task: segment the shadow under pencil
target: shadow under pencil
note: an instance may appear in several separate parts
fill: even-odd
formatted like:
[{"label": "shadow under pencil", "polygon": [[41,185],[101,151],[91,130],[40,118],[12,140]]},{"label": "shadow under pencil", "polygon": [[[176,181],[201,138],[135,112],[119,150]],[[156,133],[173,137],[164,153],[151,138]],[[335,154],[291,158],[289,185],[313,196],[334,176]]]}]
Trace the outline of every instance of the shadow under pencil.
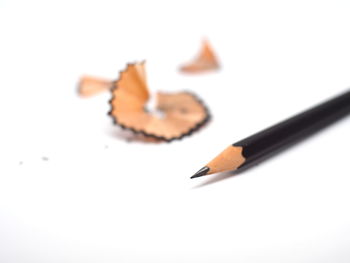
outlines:
[{"label": "shadow under pencil", "polygon": [[[314,139],[323,134],[332,127],[328,126],[321,130],[317,131],[313,134],[310,134],[302,138],[300,138],[290,145],[286,145],[275,151],[268,154],[253,162],[248,164],[243,167],[238,169],[238,170],[223,172],[216,175],[209,175],[212,177],[203,183],[193,187],[193,189],[199,188],[213,184],[241,174],[248,170],[253,170],[262,163],[268,162],[272,160],[275,156],[279,155],[283,155],[288,149],[296,147],[302,147],[303,143],[310,142],[309,137],[313,137],[311,138]],[[337,121],[336,125],[340,124],[341,122],[345,121],[345,116],[338,121]]]}]

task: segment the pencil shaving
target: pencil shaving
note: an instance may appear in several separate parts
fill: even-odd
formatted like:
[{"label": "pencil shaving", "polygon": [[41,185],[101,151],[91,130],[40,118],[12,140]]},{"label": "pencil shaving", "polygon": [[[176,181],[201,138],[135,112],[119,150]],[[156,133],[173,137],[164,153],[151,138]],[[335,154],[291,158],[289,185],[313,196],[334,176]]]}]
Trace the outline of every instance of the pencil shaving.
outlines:
[{"label": "pencil shaving", "polygon": [[201,73],[209,71],[211,71],[219,69],[219,63],[214,52],[212,48],[207,40],[203,40],[202,43],[202,47],[199,53],[195,59],[191,62],[180,67],[180,71],[187,73]]},{"label": "pencil shaving", "polygon": [[84,97],[88,97],[93,96],[100,93],[105,92],[111,89],[112,85],[112,82],[101,78],[98,78],[89,76],[85,76],[81,78],[81,79],[78,86],[78,92],[80,96]]},{"label": "pencil shaving", "polygon": [[209,112],[203,103],[193,94],[186,92],[168,93],[162,92],[158,92],[156,96],[157,102],[156,108],[157,112],[151,112],[146,109],[146,104],[150,97],[146,81],[146,76],[144,63],[136,63],[134,64],[129,64],[125,70],[120,73],[120,78],[114,84],[112,91],[112,99],[110,100],[111,110],[109,113],[113,119],[115,123],[125,129],[130,130],[136,134],[141,134],[146,137],[160,140],[169,141],[180,139],[198,129],[209,120]]}]

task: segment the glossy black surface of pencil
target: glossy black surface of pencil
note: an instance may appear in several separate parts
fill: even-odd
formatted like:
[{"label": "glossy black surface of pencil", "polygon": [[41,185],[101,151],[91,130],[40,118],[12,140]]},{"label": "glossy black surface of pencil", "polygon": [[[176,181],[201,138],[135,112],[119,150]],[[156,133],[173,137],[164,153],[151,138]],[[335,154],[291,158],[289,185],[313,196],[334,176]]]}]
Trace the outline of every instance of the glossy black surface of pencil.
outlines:
[{"label": "glossy black surface of pencil", "polygon": [[279,123],[238,142],[233,144],[233,146],[243,146],[243,156],[247,159],[239,168],[250,164],[287,146],[316,132],[344,116],[350,112],[350,91],[347,92],[316,106],[293,117]]}]

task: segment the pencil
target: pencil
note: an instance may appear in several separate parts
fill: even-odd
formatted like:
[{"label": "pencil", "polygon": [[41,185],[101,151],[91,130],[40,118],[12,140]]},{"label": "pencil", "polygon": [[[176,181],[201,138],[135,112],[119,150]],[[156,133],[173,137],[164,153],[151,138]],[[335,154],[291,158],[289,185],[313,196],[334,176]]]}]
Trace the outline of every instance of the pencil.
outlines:
[{"label": "pencil", "polygon": [[338,120],[346,115],[350,112],[350,90],[342,94],[290,118],[246,138],[229,146],[211,161],[192,176],[191,178],[227,171],[231,171],[244,168],[248,168],[253,164],[264,159],[307,137]]}]

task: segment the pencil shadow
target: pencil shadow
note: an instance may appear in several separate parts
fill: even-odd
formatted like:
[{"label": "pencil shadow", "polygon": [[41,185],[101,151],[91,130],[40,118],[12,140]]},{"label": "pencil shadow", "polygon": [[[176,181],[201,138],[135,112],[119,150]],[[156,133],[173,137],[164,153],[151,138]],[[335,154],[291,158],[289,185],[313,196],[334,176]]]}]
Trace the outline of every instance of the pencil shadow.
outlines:
[{"label": "pencil shadow", "polygon": [[293,148],[302,147],[302,144],[307,142],[310,136],[315,138],[321,135],[326,131],[332,127],[326,126],[335,122],[340,123],[344,121],[344,115],[339,119],[334,119],[328,120],[324,122],[319,126],[319,130],[315,131],[312,130],[307,134],[303,137],[296,140],[292,143],[284,146],[279,149],[274,151],[269,154],[267,154],[263,157],[258,160],[251,163],[235,171],[224,172],[217,175],[212,175],[214,177],[203,183],[193,187],[193,189],[199,188],[213,184],[227,179],[231,177],[239,175],[249,169],[250,171],[255,169],[261,164],[272,160],[274,156],[282,154],[287,150]]},{"label": "pencil shadow", "polygon": [[208,179],[208,180],[198,185],[193,187],[193,189],[204,187],[218,182],[223,181],[232,177],[235,177],[240,175],[249,169],[250,171],[253,170],[258,166],[259,166],[260,162],[259,162],[257,163],[256,163],[240,169],[239,170],[223,172],[216,175],[212,175],[212,178]]},{"label": "pencil shadow", "polygon": [[198,185],[193,187],[193,189],[195,189],[210,185],[211,185],[218,182],[225,180],[234,176],[238,175],[239,173],[235,171],[227,171],[229,172],[225,172],[212,176],[213,177],[204,182]]},{"label": "pencil shadow", "polygon": [[[257,161],[249,164],[239,169],[240,170],[231,171],[220,173],[216,175],[208,175],[213,177],[203,183],[193,187],[193,189],[199,188],[213,184],[227,179],[231,177],[240,175],[241,174],[246,172],[246,170],[252,171],[253,170],[263,163],[266,163],[273,160],[272,156],[273,157],[277,155],[282,154],[288,149],[296,147],[299,147],[308,140],[305,140],[310,136],[307,136],[307,137],[300,139],[296,142],[290,145],[288,145],[261,158]],[[314,137],[318,136],[322,132],[318,132],[316,133],[315,133]],[[327,128],[323,130],[325,130],[329,128],[328,126]]]}]

